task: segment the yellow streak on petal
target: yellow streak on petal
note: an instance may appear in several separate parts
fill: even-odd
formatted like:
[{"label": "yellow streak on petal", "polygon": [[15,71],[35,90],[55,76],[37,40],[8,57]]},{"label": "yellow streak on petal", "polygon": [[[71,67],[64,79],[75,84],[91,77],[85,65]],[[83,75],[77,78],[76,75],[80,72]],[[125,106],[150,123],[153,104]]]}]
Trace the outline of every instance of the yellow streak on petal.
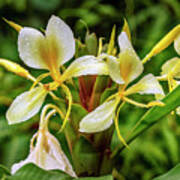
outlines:
[{"label": "yellow streak on petal", "polygon": [[23,27],[17,24],[12,21],[10,21],[5,18],[2,19],[13,28],[18,32],[20,31]]},{"label": "yellow streak on petal", "polygon": [[56,37],[52,37],[48,39],[46,37],[44,40],[44,42],[43,40],[41,44],[40,42],[39,49],[41,57],[45,62],[49,68],[49,69],[54,80],[58,80],[60,78],[60,74],[58,64],[57,60],[58,62],[59,54],[62,52],[59,52],[59,50],[57,46],[57,42],[55,38]]},{"label": "yellow streak on petal", "polygon": [[129,59],[134,57],[131,57],[129,54],[128,56],[128,51],[124,52],[122,55],[121,53],[121,58],[126,59],[126,61],[123,60],[121,64],[121,60],[120,63],[120,72],[121,76],[125,82],[129,81],[129,77],[130,79],[129,75],[131,75],[131,73],[135,67],[133,67],[134,63],[133,65],[132,60]]},{"label": "yellow streak on petal", "polygon": [[49,73],[45,73],[43,74],[42,74],[36,78],[36,80],[33,84],[30,89],[31,90],[41,81],[45,78],[51,74]]}]

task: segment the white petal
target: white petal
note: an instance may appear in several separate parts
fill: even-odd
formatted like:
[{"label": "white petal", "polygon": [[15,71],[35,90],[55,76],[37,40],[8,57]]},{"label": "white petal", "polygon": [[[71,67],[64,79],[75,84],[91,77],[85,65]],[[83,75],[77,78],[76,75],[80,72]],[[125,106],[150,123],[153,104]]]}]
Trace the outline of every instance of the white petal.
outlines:
[{"label": "white petal", "polygon": [[80,125],[80,132],[92,133],[99,132],[105,130],[110,127],[113,122],[113,120],[115,113],[116,108],[118,103],[116,99],[115,99],[108,102],[103,103],[103,104],[98,107],[93,111],[91,112],[81,120]]},{"label": "white petal", "polygon": [[26,164],[31,163],[33,163],[42,168],[46,170],[51,170],[56,169],[61,170],[73,177],[77,177],[75,173],[72,168],[71,164],[62,150],[61,146],[57,139],[47,131],[43,131],[45,130],[41,131],[38,131],[37,143],[36,144],[34,148],[25,160],[13,165],[11,169],[11,173],[13,174],[20,168]]},{"label": "white petal", "polygon": [[35,165],[35,151],[34,151],[30,153],[26,159],[21,161],[18,163],[13,164],[13,166],[11,168],[11,173],[14,174],[15,174],[17,170],[21,168],[23,166],[29,163],[34,163]]},{"label": "white petal", "polygon": [[121,32],[118,38],[118,42],[120,49],[121,52],[128,50],[133,51],[134,54],[135,52],[131,43],[131,42],[128,37],[126,33],[127,32]]},{"label": "white petal", "polygon": [[180,107],[177,107],[176,110],[176,114],[180,116]]},{"label": "white petal", "polygon": [[143,94],[159,94],[164,95],[164,94],[163,90],[161,86],[157,80],[152,74],[147,74],[149,75],[144,76],[141,80],[134,85],[127,89],[126,93],[124,94],[128,95],[136,93]]},{"label": "white petal", "polygon": [[180,55],[180,34],[174,41],[174,47],[177,53]]},{"label": "white petal", "polygon": [[109,74],[113,81],[114,81],[119,84],[124,84],[124,81],[122,77],[121,78],[120,67],[120,63],[115,57],[109,56],[107,60],[108,70],[109,68]]},{"label": "white petal", "polygon": [[118,40],[121,52],[120,53],[119,62],[120,60],[120,71],[122,79],[127,83],[131,82],[132,81],[138,77],[143,71],[143,67],[142,63],[134,50],[129,39],[128,38],[127,34],[124,32],[122,32],[119,36]]},{"label": "white petal", "polygon": [[37,30],[32,28],[30,28],[24,27],[20,32],[18,38],[18,48],[20,56],[24,63],[30,67],[36,68],[39,69],[48,69],[48,67],[42,56],[40,52],[40,48],[41,48],[45,41],[43,34]]},{"label": "white petal", "polygon": [[[54,161],[56,161],[58,165],[57,169],[60,169],[65,172],[74,177],[76,177],[76,175],[69,161],[63,151],[60,144],[56,138],[54,136],[49,133],[47,133],[48,144],[50,148],[49,154],[54,158]],[[49,164],[50,163],[47,163],[49,167],[47,168],[55,169],[54,166],[50,167]]]},{"label": "white petal", "polygon": [[97,75],[95,74],[102,75],[108,75],[108,69],[107,64],[103,61],[99,60],[93,56],[84,56],[75,60],[72,63],[67,69],[64,73],[62,79],[68,79],[74,77],[76,77],[84,75]]},{"label": "white petal", "polygon": [[58,67],[61,63],[61,65],[65,63],[72,58],[75,52],[75,41],[72,30],[70,28],[67,24],[58,17],[57,17],[53,15],[50,19],[47,26],[46,31],[46,35],[47,39],[55,41],[57,44],[57,49],[59,53],[58,58]]},{"label": "white petal", "polygon": [[37,87],[29,91],[27,91],[23,93],[17,97],[16,98],[11,105],[6,114],[6,118],[7,118],[9,124],[13,124],[22,122],[27,120],[34,116],[40,109],[42,105],[47,94],[47,91],[42,87]]},{"label": "white petal", "polygon": [[164,63],[162,67],[162,71],[161,74],[164,75],[168,75],[170,72],[172,76],[178,78],[180,78],[180,58],[176,57],[173,58]]}]

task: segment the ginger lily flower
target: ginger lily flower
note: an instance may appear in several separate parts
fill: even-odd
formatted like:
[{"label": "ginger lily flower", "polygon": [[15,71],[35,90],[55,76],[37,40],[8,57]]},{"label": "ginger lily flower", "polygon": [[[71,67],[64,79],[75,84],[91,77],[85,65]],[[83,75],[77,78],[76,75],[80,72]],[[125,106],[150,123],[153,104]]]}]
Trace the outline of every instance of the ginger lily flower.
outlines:
[{"label": "ginger lily flower", "polygon": [[[31,140],[30,153],[26,159],[18,163],[13,165],[11,171],[13,175],[19,168],[20,168],[26,164],[31,163],[33,163],[42,168],[46,170],[51,170],[56,169],[61,170],[73,177],[77,177],[69,161],[63,151],[60,144],[56,138],[48,131],[48,120],[56,111],[57,110],[52,110],[45,116],[46,113],[50,106],[51,109],[51,105],[46,105],[43,110],[41,116],[41,120],[39,129],[37,133],[33,136]],[[34,141],[36,138],[36,143],[34,146]]]},{"label": "ginger lily flower", "polygon": [[159,94],[164,95],[163,91],[159,83],[155,77],[151,74],[144,76],[140,81],[133,85],[127,88],[127,86],[143,72],[143,67],[142,63],[133,48],[126,32],[123,31],[119,36],[118,41],[120,47],[120,51],[119,58],[107,55],[103,55],[108,60],[106,61],[109,70],[109,74],[113,81],[119,84],[119,88],[118,93],[114,94],[109,98],[101,105],[82,119],[80,123],[80,132],[91,133],[99,132],[104,130],[108,128],[112,125],[114,118],[115,122],[115,125],[119,139],[126,145],[126,143],[122,137],[118,125],[118,117],[120,109],[122,106],[120,105],[117,111],[118,105],[122,102],[127,102],[143,108],[146,108],[157,105],[164,105],[162,102],[154,101],[147,104],[142,104],[128,98],[129,95],[137,93],[142,94]]},{"label": "ginger lily flower", "polygon": [[107,74],[107,70],[103,62],[98,61],[92,56],[86,56],[79,58],[73,62],[69,68],[67,69],[65,74],[61,75],[59,68],[73,57],[75,52],[75,40],[73,36],[73,33],[69,27],[59,18],[55,16],[52,16],[49,21],[44,35],[39,31],[35,29],[26,27],[21,29],[19,34],[18,41],[18,48],[20,56],[24,63],[30,67],[38,69],[48,69],[50,72],[53,79],[58,82],[61,83],[70,78],[90,74]]},{"label": "ginger lily flower", "polygon": [[39,31],[35,29],[27,27],[22,28],[19,33],[18,40],[18,48],[20,56],[24,63],[30,67],[38,69],[48,69],[51,73],[51,74],[54,79],[58,79],[60,76],[59,67],[65,63],[73,57],[75,50],[75,42],[72,31],[71,30],[68,25],[65,24],[60,18],[53,16],[52,16],[49,21],[45,31],[45,35],[44,35]]},{"label": "ginger lily flower", "polygon": [[[168,82],[169,92],[170,92],[177,87],[180,83],[179,78],[180,80],[180,58],[176,57],[174,57],[163,64],[162,69],[161,76],[158,77],[159,80],[166,81]],[[176,112],[179,116],[180,114],[180,108],[179,106],[176,110]]]},{"label": "ginger lily flower", "polygon": [[[22,94],[16,98],[10,107],[8,111],[6,116],[10,124],[25,121],[34,116],[40,109],[48,92],[51,93],[51,91],[56,90],[60,86],[62,87],[66,94],[69,100],[69,104],[66,117],[64,123],[66,122],[70,113],[71,108],[72,98],[70,90],[63,83],[70,78],[84,75],[99,74],[108,75],[108,70],[107,66],[105,62],[101,60],[97,60],[94,56],[87,56],[81,57],[77,59],[67,68],[63,74],[60,73],[60,66],[69,61],[73,56],[75,52],[75,40],[73,36],[73,33],[69,27],[59,18],[55,16],[52,16],[49,21],[47,27],[45,31],[45,35],[39,31],[35,29],[27,27],[18,28],[19,33],[18,40],[18,48],[20,56],[24,63],[30,67],[38,69],[45,69],[49,70],[54,82],[48,84],[48,88],[47,89],[41,85],[41,87],[33,88],[31,90]],[[6,60],[5,62],[0,63],[5,67],[18,74],[20,71],[16,72],[16,63],[15,65]],[[35,80],[31,78],[32,81],[35,81],[33,87],[37,84],[40,80],[49,75],[49,72],[41,75]],[[10,23],[14,28],[14,24]],[[11,65],[11,68],[8,66]]]}]

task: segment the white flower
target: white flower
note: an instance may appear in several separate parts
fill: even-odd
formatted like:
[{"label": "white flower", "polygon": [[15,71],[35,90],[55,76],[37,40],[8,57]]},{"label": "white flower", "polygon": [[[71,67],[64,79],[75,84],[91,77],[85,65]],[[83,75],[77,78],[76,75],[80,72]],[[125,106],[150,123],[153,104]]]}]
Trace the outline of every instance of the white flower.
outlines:
[{"label": "white flower", "polygon": [[[32,28],[27,27],[21,28],[19,33],[18,40],[18,48],[20,56],[24,63],[30,67],[38,69],[45,69],[49,70],[51,75],[55,82],[52,82],[49,87],[53,86],[53,88],[48,91],[55,90],[60,86],[61,86],[63,82],[73,77],[76,77],[84,75],[94,75],[92,74],[107,75],[108,73],[108,69],[106,64],[104,61],[98,60],[93,56],[84,56],[77,59],[67,68],[63,74],[60,74],[60,66],[69,61],[73,56],[75,52],[75,41],[73,33],[68,25],[64,23],[61,19],[53,15],[48,22],[48,24],[44,34],[37,30]],[[32,89],[22,94],[17,97],[9,108],[6,116],[9,124],[18,123],[27,120],[32,117],[37,113],[41,107],[48,92],[43,86]],[[3,63],[3,65],[12,71],[19,74],[19,68],[22,72],[22,67],[21,69],[8,61],[1,60],[0,65]]]},{"label": "white flower", "polygon": [[[30,153],[26,159],[18,163],[13,165],[11,171],[13,175],[19,168],[20,168],[26,164],[31,163],[33,163],[42,168],[46,170],[52,170],[54,169],[61,170],[73,177],[76,177],[76,175],[72,168],[72,167],[69,161],[63,151],[60,144],[56,138],[45,129],[41,129],[43,130],[39,130],[38,133],[36,133],[32,139],[32,144],[31,148]],[[35,146],[34,148],[33,142],[37,135],[37,141]]]}]

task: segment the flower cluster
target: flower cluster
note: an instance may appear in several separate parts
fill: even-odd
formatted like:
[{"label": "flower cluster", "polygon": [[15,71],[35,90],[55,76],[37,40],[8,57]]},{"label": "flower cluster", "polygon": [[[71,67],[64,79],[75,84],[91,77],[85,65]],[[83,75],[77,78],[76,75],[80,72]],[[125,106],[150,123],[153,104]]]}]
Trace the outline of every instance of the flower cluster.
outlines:
[{"label": "flower cluster", "polygon": [[[168,33],[147,55],[143,60],[140,59],[133,47],[131,41],[131,34],[126,20],[122,31],[118,37],[118,43],[120,51],[118,54],[115,45],[115,27],[113,30],[107,50],[103,50],[101,38],[97,55],[85,55],[76,59],[64,70],[64,65],[73,58],[75,51],[75,39],[73,33],[67,24],[57,17],[52,15],[48,23],[45,31],[41,32],[35,29],[27,27],[22,27],[10,21],[5,20],[19,32],[18,41],[18,49],[20,57],[25,64],[31,68],[48,70],[48,72],[43,74],[36,78],[31,75],[26,69],[17,64],[5,59],[0,59],[0,64],[10,71],[15,73],[20,76],[27,78],[33,82],[31,89],[18,96],[13,102],[7,112],[6,117],[9,124],[19,123],[29,119],[39,112],[44,102],[47,95],[49,95],[54,99],[58,100],[60,98],[55,95],[54,91],[62,89],[66,96],[68,104],[66,114],[61,113],[61,108],[54,105],[46,105],[43,109],[39,129],[37,133],[33,136],[31,143],[30,153],[27,159],[12,167],[12,174],[25,164],[32,162],[45,169],[59,169],[64,171],[70,175],[76,177],[76,175],[62,150],[60,145],[56,138],[48,132],[48,127],[47,123],[53,113],[58,112],[63,119],[62,130],[63,130],[70,116],[73,99],[71,91],[65,83],[75,77],[90,75],[104,75],[109,76],[116,87],[116,92],[109,97],[101,104],[86,115],[81,121],[79,125],[79,132],[86,133],[94,133],[103,131],[107,129],[114,123],[119,138],[122,143],[127,146],[126,142],[122,136],[119,129],[118,120],[120,110],[124,103],[129,103],[142,108],[149,108],[153,106],[162,106],[166,105],[156,97],[164,97],[165,95],[159,81],[164,80],[168,81],[169,91],[171,91],[179,84],[180,70],[180,59],[176,57],[166,62],[162,67],[162,71],[161,76],[156,77],[152,74],[148,74],[143,77],[137,82],[133,83],[143,72],[143,65],[153,56],[161,52],[174,41],[175,50],[180,54],[180,27],[178,26]],[[156,99],[146,104],[131,99],[131,95],[137,93],[142,94],[150,94],[155,95]],[[49,75],[52,81],[44,85],[41,81]],[[48,108],[54,109],[46,115]],[[180,107],[177,111],[180,115]],[[36,137],[36,145],[33,144]]]}]

